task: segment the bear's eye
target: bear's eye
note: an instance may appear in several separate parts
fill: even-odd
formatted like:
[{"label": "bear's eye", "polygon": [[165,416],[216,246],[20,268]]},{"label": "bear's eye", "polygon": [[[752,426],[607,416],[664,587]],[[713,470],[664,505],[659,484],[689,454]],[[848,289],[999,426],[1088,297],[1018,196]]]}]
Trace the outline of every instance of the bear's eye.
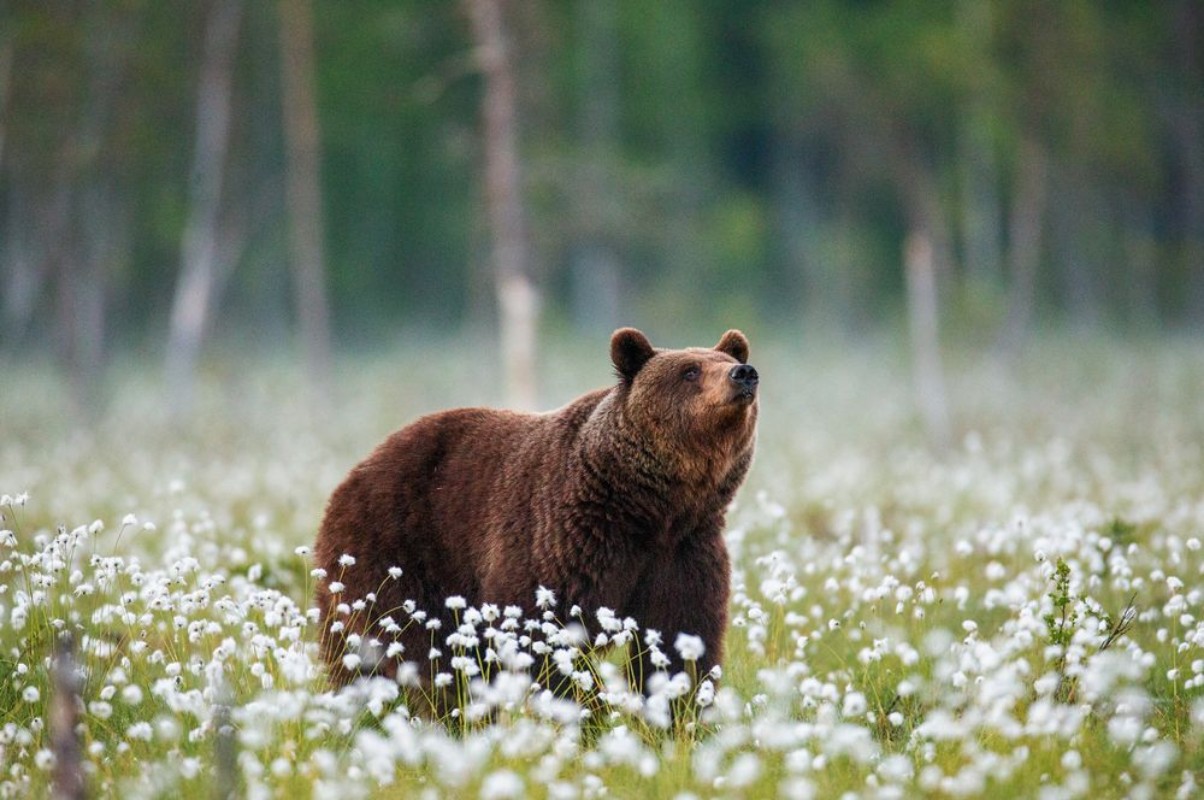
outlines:
[{"label": "bear's eye", "polygon": [[700,368],[696,365],[691,365],[683,370],[682,375],[683,379],[687,381],[696,381],[699,379],[701,372]]}]

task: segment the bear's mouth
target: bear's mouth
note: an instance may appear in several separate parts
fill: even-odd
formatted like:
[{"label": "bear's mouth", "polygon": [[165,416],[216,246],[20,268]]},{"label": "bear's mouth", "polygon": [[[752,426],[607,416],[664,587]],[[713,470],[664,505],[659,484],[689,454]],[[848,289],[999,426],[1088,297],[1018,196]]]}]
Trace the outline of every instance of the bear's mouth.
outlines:
[{"label": "bear's mouth", "polygon": [[756,400],[757,391],[755,386],[743,387],[737,389],[732,398],[732,402],[745,405],[750,404]]}]

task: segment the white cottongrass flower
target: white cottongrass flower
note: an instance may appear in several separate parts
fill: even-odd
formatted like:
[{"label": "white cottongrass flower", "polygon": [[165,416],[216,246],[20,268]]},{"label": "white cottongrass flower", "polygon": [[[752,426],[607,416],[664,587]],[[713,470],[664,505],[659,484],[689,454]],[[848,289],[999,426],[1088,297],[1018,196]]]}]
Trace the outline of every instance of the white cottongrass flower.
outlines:
[{"label": "white cottongrass flower", "polygon": [[489,773],[482,782],[480,793],[481,800],[517,800],[526,796],[526,787],[521,776],[507,768]]},{"label": "white cottongrass flower", "polygon": [[866,696],[860,692],[854,691],[846,694],[843,699],[841,711],[842,715],[846,718],[853,718],[862,716],[866,713],[868,706]]},{"label": "white cottongrass flower", "polygon": [[50,771],[55,765],[57,760],[53,752],[49,749],[39,749],[34,756],[34,764],[36,768],[42,771]]},{"label": "white cottongrass flower", "polygon": [[150,723],[145,721],[137,721],[127,728],[126,735],[128,739],[150,742],[154,736],[154,730]]},{"label": "white cottongrass flower", "polygon": [[343,567],[348,567],[356,565],[356,558],[349,554],[343,553],[338,559],[338,564]]},{"label": "white cottongrass flower", "polygon": [[536,604],[538,608],[546,610],[555,606],[557,601],[553,591],[541,585],[536,589]]},{"label": "white cottongrass flower", "polygon": [[762,770],[761,760],[756,753],[744,752],[735,758],[726,773],[726,787],[737,789],[749,786],[755,782],[760,775]]},{"label": "white cottongrass flower", "polygon": [[599,607],[596,612],[596,617],[603,631],[608,632],[616,632],[622,629],[622,623],[616,616],[614,611],[607,607]]},{"label": "white cottongrass flower", "polygon": [[678,633],[674,643],[674,647],[683,660],[689,662],[695,662],[705,654],[705,645],[701,637],[684,633]]},{"label": "white cottongrass flower", "polygon": [[113,707],[111,703],[101,700],[97,700],[88,704],[88,710],[91,715],[101,720],[108,720],[112,715],[113,711]]}]

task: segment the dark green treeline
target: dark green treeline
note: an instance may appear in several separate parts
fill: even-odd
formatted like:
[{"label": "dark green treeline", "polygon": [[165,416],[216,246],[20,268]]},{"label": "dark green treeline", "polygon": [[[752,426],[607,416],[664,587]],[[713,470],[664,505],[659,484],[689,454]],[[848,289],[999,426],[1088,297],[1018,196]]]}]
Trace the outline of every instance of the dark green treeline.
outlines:
[{"label": "dark green treeline", "polygon": [[[1129,328],[1177,327],[1204,323],[1204,7],[1193,0],[1138,2],[1071,0],[817,0],[813,2],[702,0],[511,0],[506,19],[518,61],[523,172],[533,274],[543,294],[544,325],[603,330],[625,322],[686,326],[828,324],[852,332],[896,318],[904,299],[902,253],[910,236],[930,243],[947,323],[1014,338],[1044,321]],[[80,295],[97,297],[93,326],[107,348],[165,337],[189,205],[207,2],[4,0],[0,7],[0,329],[13,350],[52,341],[64,324],[78,324]],[[494,312],[481,191],[480,82],[464,9],[458,2],[320,0],[314,4],[326,267],[336,336],[346,344],[401,327],[487,324]],[[283,338],[291,331],[278,19],[274,3],[251,1],[243,9],[232,87],[230,128],[217,225],[232,241],[213,325]]]}]

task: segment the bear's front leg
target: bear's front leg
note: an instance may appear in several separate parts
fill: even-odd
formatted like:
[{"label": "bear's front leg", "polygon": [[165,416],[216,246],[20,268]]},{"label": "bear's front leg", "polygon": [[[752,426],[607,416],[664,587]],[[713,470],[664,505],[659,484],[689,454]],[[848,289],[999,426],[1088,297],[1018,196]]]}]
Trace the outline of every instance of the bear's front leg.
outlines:
[{"label": "bear's front leg", "polygon": [[[644,631],[655,630],[661,634],[660,652],[668,658],[668,667],[658,663],[648,647],[641,648],[643,653],[634,678],[641,689],[646,688],[648,678],[660,668],[672,675],[684,670],[697,682],[703,680],[714,666],[723,662],[730,584],[730,559],[720,531],[715,530],[699,535],[685,536],[675,549],[657,554],[639,581],[624,615],[633,617]],[[700,653],[686,651],[686,656],[696,656],[692,664],[687,664],[675,646],[680,634],[699,637],[705,649]]]}]

